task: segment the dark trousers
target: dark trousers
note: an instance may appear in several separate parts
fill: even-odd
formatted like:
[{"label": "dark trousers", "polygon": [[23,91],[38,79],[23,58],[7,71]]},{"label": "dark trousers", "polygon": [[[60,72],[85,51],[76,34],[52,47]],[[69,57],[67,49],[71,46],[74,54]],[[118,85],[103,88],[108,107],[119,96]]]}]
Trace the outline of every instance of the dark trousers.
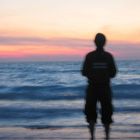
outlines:
[{"label": "dark trousers", "polygon": [[101,120],[103,124],[108,124],[112,123],[113,106],[112,105],[112,94],[111,89],[109,85],[109,84],[105,85],[89,85],[87,88],[86,95],[85,112],[87,122],[91,121],[91,120],[95,122],[96,124],[97,114],[97,102],[100,102],[101,108]]}]

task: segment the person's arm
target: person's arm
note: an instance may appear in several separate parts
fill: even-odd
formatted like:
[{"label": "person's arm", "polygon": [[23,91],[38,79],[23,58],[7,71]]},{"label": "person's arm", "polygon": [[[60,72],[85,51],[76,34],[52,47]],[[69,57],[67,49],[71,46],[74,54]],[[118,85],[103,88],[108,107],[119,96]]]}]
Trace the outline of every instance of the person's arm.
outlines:
[{"label": "person's arm", "polygon": [[88,58],[87,55],[84,61],[83,66],[81,71],[82,75],[88,77],[88,71],[89,65]]},{"label": "person's arm", "polygon": [[117,72],[117,70],[115,62],[112,56],[111,57],[109,67],[109,72],[110,78],[116,77],[115,76]]}]

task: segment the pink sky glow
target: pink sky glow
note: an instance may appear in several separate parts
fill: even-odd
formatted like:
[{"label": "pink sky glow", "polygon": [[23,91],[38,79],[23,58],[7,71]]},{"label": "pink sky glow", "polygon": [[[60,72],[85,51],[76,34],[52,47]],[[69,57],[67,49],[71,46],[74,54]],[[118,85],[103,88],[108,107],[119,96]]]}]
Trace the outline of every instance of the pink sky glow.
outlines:
[{"label": "pink sky glow", "polygon": [[16,0],[6,0],[0,2],[0,16],[1,20],[0,33],[0,61],[52,61],[61,60],[59,61],[83,60],[84,56],[90,51],[94,50],[95,48],[93,41],[94,37],[97,32],[101,32],[105,34],[107,38],[107,43],[105,49],[110,52],[114,55],[116,59],[140,59],[140,18],[138,18],[140,11],[140,0],[120,0],[114,1],[110,0],[106,1],[102,0],[70,0],[72,1],[60,0],[58,4],[58,0],[42,0],[38,1],[30,0],[31,1],[26,0],[22,1]]}]

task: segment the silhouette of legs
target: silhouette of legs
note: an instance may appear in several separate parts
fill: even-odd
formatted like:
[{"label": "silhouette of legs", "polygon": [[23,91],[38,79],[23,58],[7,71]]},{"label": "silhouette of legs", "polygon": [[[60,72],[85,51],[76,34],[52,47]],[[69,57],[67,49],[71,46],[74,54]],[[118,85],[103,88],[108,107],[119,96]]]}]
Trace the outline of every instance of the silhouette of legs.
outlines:
[{"label": "silhouette of legs", "polygon": [[113,111],[111,90],[109,86],[108,85],[96,86],[91,86],[89,85],[87,89],[86,99],[85,110],[84,112],[86,116],[86,119],[89,124],[89,129],[91,137],[91,140],[94,140],[95,138],[94,132],[96,120],[97,118],[97,103],[98,101],[101,105],[101,114],[102,118],[101,119],[105,129],[106,140],[109,140],[110,130],[110,125],[113,121],[112,119]]},{"label": "silhouette of legs", "polygon": [[113,122],[112,118],[113,112],[112,97],[111,98],[112,94],[109,86],[104,86],[104,94],[101,92],[99,92],[103,94],[100,94],[99,98],[101,106],[101,113],[102,117],[101,119],[104,126],[105,132],[106,140],[109,140],[110,132],[110,124]]},{"label": "silhouette of legs", "polygon": [[95,126],[95,122],[91,120],[90,122],[89,120],[89,129],[91,137],[91,140],[94,140],[94,132]]},{"label": "silhouette of legs", "polygon": [[104,124],[105,131],[106,139],[107,140],[109,140],[110,132],[110,124]]},{"label": "silhouette of legs", "polygon": [[[89,140],[94,140],[95,138],[95,132],[94,134],[95,130],[95,122],[91,120],[90,122],[89,120],[89,130],[91,137],[91,139]],[[110,136],[110,124],[104,124],[105,132],[105,139],[108,140],[109,140]]]}]

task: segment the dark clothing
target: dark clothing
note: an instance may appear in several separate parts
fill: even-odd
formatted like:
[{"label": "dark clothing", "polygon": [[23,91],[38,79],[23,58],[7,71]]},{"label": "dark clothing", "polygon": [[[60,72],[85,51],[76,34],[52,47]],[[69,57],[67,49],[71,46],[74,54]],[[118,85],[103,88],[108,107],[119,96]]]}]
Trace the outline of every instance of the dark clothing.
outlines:
[{"label": "dark clothing", "polygon": [[101,106],[101,114],[102,118],[101,119],[103,124],[108,124],[112,123],[112,118],[111,118],[113,113],[112,98],[111,89],[109,85],[98,85],[100,86],[96,85],[96,86],[89,85],[87,88],[86,100],[85,109],[85,113],[87,122],[91,121],[89,120],[94,120],[92,121],[96,122],[97,116],[97,112],[96,108],[97,106],[97,102],[100,102]]},{"label": "dark clothing", "polygon": [[88,78],[88,82],[89,84],[87,88],[86,95],[85,113],[87,121],[94,120],[92,121],[96,122],[97,114],[96,108],[98,100],[100,102],[101,106],[102,123],[107,124],[111,123],[112,121],[113,108],[112,105],[112,94],[110,86],[110,79],[114,77],[116,73],[116,69],[114,61],[112,56],[110,53],[106,52],[103,50],[97,50],[87,54],[86,59],[85,59],[82,71],[82,74]]},{"label": "dark clothing", "polygon": [[113,78],[114,77],[116,73],[116,69],[114,61],[112,55],[110,53],[106,52],[103,50],[98,50],[88,53],[85,59],[82,71],[82,75],[87,77],[89,81],[89,83],[94,84],[108,84],[110,82],[110,78]]}]

